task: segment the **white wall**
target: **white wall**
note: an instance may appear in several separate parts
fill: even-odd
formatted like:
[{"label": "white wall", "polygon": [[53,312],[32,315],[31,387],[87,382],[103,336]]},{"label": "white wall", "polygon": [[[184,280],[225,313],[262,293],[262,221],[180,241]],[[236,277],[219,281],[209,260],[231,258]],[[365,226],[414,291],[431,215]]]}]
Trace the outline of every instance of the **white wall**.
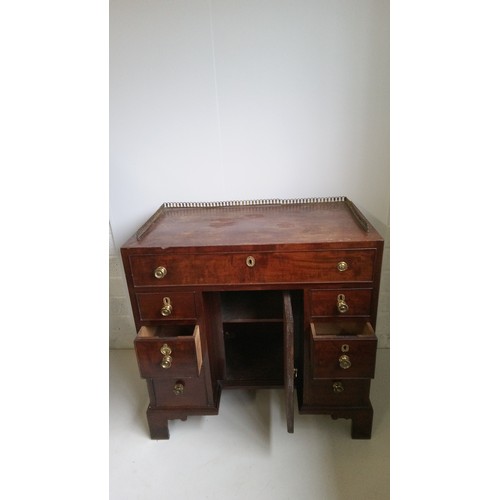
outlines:
[{"label": "white wall", "polygon": [[110,220],[116,249],[165,201],[206,201],[346,195],[354,201],[383,235],[387,234],[389,211],[389,0],[181,0],[110,0]]}]

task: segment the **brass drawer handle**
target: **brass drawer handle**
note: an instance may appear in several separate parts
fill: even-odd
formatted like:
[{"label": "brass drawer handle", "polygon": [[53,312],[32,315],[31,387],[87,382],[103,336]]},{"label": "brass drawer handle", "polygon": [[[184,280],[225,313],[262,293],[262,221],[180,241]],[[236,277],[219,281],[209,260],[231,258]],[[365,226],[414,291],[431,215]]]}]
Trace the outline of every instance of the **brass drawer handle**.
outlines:
[{"label": "brass drawer handle", "polygon": [[169,369],[172,365],[173,359],[171,355],[172,351],[169,345],[165,343],[160,349],[160,352],[163,356],[161,363],[161,367],[165,369]]},{"label": "brass drawer handle", "polygon": [[166,276],[167,272],[166,268],[162,266],[160,266],[155,269],[154,274],[155,278],[160,279],[164,278]]},{"label": "brass drawer handle", "polygon": [[170,302],[170,298],[168,297],[164,297],[163,300],[163,304],[164,304],[161,310],[161,315],[164,316],[169,316],[172,312],[173,308]]},{"label": "brass drawer handle", "polygon": [[348,311],[349,307],[345,301],[345,295],[343,294],[339,294],[337,298],[337,307],[338,311],[342,314],[346,313]]},{"label": "brass drawer handle", "polygon": [[344,388],[342,382],[334,382],[332,387],[333,387],[334,394],[335,393],[340,393],[344,391]]},{"label": "brass drawer handle", "polygon": [[177,382],[174,386],[174,387],[173,391],[176,396],[181,395],[183,394],[184,390],[184,384],[181,382]]},{"label": "brass drawer handle", "polygon": [[337,264],[337,269],[341,272],[343,272],[347,270],[348,268],[348,264],[344,261],[342,261]]},{"label": "brass drawer handle", "polygon": [[172,353],[172,351],[168,344],[164,343],[160,350],[161,354],[166,355],[168,355]]},{"label": "brass drawer handle", "polygon": [[339,357],[339,364],[342,369],[347,369],[351,367],[351,362],[349,356],[344,354]]},{"label": "brass drawer handle", "polygon": [[246,259],[246,265],[249,267],[254,267],[256,262],[254,257],[252,256],[248,256]]}]

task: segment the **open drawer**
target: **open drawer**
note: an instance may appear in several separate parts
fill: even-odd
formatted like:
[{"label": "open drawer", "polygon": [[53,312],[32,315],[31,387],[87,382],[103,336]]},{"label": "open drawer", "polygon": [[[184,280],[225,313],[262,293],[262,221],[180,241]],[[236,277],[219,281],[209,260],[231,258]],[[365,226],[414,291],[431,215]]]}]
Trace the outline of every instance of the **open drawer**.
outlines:
[{"label": "open drawer", "polygon": [[164,325],[160,326],[143,326],[139,331],[134,343],[140,372],[143,378],[186,377],[195,377],[199,376],[202,364],[202,352],[200,338],[200,330],[198,325]]},{"label": "open drawer", "polygon": [[347,378],[373,378],[374,374],[377,342],[371,323],[353,320],[341,320],[329,322],[317,322],[311,323],[311,362],[313,378],[317,379],[342,377]]}]

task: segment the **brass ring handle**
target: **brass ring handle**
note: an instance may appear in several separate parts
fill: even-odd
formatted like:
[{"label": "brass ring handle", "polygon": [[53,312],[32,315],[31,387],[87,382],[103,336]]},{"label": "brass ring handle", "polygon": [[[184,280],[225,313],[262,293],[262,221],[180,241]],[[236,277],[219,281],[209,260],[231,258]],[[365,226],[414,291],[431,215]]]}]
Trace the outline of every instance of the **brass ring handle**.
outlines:
[{"label": "brass ring handle", "polygon": [[154,274],[155,278],[160,279],[164,278],[166,276],[167,272],[166,268],[162,266],[160,266],[155,269]]},{"label": "brass ring handle", "polygon": [[339,294],[337,298],[337,308],[340,313],[343,314],[347,312],[349,308],[348,304],[345,301],[345,295],[343,294]]},{"label": "brass ring handle", "polygon": [[184,390],[184,384],[181,382],[175,383],[173,391],[175,395],[179,395],[183,394]]},{"label": "brass ring handle", "polygon": [[164,316],[169,316],[172,312],[173,308],[170,302],[170,298],[168,297],[164,297],[163,300],[163,304],[164,304],[161,310],[161,315]]},{"label": "brass ring handle", "polygon": [[172,351],[171,347],[166,343],[160,348],[160,352],[163,356],[161,363],[161,367],[165,369],[166,369],[170,368],[173,361],[173,359],[171,355]]},{"label": "brass ring handle", "polygon": [[168,355],[172,353],[172,351],[169,345],[165,343],[160,349],[161,354],[166,355]]},{"label": "brass ring handle", "polygon": [[348,264],[344,261],[342,261],[337,264],[337,269],[341,272],[343,272],[347,270],[348,268]]},{"label": "brass ring handle", "polygon": [[173,360],[173,358],[169,355],[165,355],[162,359],[161,363],[161,367],[165,369],[169,369],[171,367]]},{"label": "brass ring handle", "polygon": [[254,267],[256,262],[254,257],[252,256],[248,256],[246,259],[246,265],[249,267]]},{"label": "brass ring handle", "polygon": [[342,369],[347,369],[351,367],[351,362],[349,356],[344,354],[339,357],[339,364]]},{"label": "brass ring handle", "polygon": [[342,382],[334,382],[332,388],[333,386],[333,391],[336,393],[340,393],[344,391],[344,388]]}]

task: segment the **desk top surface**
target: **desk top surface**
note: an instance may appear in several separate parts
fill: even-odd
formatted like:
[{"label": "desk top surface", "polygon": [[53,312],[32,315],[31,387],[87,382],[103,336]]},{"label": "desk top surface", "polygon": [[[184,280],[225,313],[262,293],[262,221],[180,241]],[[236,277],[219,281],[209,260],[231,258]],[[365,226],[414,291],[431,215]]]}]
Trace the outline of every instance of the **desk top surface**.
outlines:
[{"label": "desk top surface", "polygon": [[283,201],[277,200],[273,203],[261,202],[239,202],[248,204],[214,204],[191,204],[187,207],[182,204],[164,204],[158,210],[122,248],[167,248],[244,246],[267,245],[317,245],[341,242],[357,242],[361,244],[382,241],[382,237],[347,197],[340,197],[327,201],[314,201],[307,202],[288,200]]}]

